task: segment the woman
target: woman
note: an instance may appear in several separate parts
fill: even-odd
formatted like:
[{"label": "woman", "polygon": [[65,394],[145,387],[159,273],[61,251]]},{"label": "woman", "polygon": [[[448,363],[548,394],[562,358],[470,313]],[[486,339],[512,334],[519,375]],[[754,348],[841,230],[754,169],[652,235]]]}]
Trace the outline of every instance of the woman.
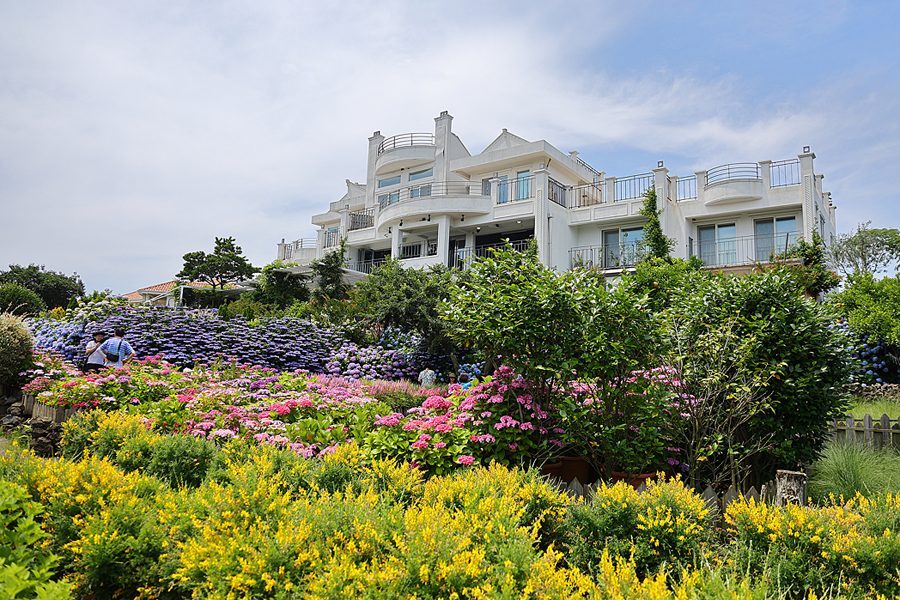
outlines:
[{"label": "woman", "polygon": [[100,347],[105,340],[105,334],[100,331],[95,331],[93,335],[94,339],[87,342],[85,353],[89,356],[83,370],[86,373],[103,369],[106,361],[106,358]]}]

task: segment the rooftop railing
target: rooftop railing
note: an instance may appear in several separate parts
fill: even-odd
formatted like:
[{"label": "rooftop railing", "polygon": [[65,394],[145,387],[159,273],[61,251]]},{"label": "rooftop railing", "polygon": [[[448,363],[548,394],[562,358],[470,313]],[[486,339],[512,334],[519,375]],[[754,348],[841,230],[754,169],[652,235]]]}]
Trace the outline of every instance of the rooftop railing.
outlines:
[{"label": "rooftop railing", "polygon": [[585,168],[593,174],[596,181],[598,181],[602,178],[600,173],[594,168],[586,162],[579,157],[576,157],[576,162],[580,165]]},{"label": "rooftop railing", "polygon": [[393,136],[382,141],[377,150],[378,155],[397,148],[413,146],[434,146],[434,135],[430,133],[406,133]]},{"label": "rooftop railing", "polygon": [[688,177],[681,177],[677,178],[675,183],[676,201],[682,201],[696,199],[698,198],[697,179],[696,175]]},{"label": "rooftop railing", "polygon": [[784,233],[755,236],[745,236],[706,242],[697,242],[691,239],[688,245],[688,256],[698,256],[706,266],[737,266],[769,261],[772,255],[787,251],[796,244],[800,237],[800,232],[788,232]]},{"label": "rooftop railing", "polygon": [[708,170],[706,174],[706,186],[733,180],[761,179],[761,169],[759,163],[733,163],[731,164],[721,165]]},{"label": "rooftop railing", "polygon": [[603,203],[603,185],[599,182],[577,186],[573,186],[567,189],[568,208],[583,208]]},{"label": "rooftop railing", "polygon": [[567,196],[568,188],[564,185],[552,178],[548,178],[548,196],[549,200],[563,207],[567,207]]},{"label": "rooftop railing", "polygon": [[616,180],[615,187],[615,200],[616,202],[641,198],[649,188],[653,186],[653,172],[631,176]]},{"label": "rooftop railing", "polygon": [[800,159],[790,159],[787,160],[772,162],[770,166],[770,187],[773,188],[797,185],[801,184],[800,171]]}]

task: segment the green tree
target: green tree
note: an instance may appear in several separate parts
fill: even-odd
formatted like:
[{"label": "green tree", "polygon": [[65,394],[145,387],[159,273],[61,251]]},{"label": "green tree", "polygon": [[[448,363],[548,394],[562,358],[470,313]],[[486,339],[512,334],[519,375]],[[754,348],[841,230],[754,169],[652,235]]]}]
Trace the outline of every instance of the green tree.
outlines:
[{"label": "green tree", "polygon": [[0,312],[0,383],[14,383],[19,373],[29,368],[33,346],[33,337],[27,325],[22,317],[8,312]]},{"label": "green tree", "polygon": [[869,336],[874,340],[890,344],[900,345],[900,276],[888,277],[876,280],[873,273],[860,271],[848,276],[843,290],[830,296],[829,301],[847,320],[852,330],[860,336]]},{"label": "green tree", "polygon": [[0,272],[0,284],[16,284],[35,292],[49,309],[67,306],[71,300],[83,295],[85,291],[84,285],[79,276],[75,274],[69,276],[53,271],[46,270],[44,265],[31,264],[27,267],[16,265],[9,265],[9,270]]},{"label": "green tree", "polygon": [[655,187],[649,187],[644,195],[644,202],[639,214],[646,217],[647,221],[643,229],[643,244],[649,252],[647,258],[655,258],[667,260],[676,241],[664,235],[659,218],[662,211],[657,209],[657,196]]},{"label": "green tree", "polygon": [[856,231],[849,234],[840,234],[828,250],[828,261],[835,269],[847,276],[855,272],[871,273],[876,274],[887,271],[889,266],[900,261],[900,233],[897,229],[869,228],[871,221],[858,225]]},{"label": "green tree", "polygon": [[[802,238],[790,248],[771,257],[770,264],[760,268],[779,270],[787,274],[795,280],[800,288],[811,297],[816,298],[822,293],[826,293],[840,285],[840,277],[828,268],[826,261],[826,250],[824,242],[818,233],[814,232],[811,243]],[[795,259],[801,259],[800,265],[796,263]]]},{"label": "green tree", "polygon": [[439,317],[439,304],[448,299],[453,281],[453,271],[442,265],[435,265],[425,269],[404,269],[398,260],[389,259],[376,268],[368,277],[357,285],[353,294],[360,314],[383,327],[395,327],[408,331],[415,331],[423,336],[430,352],[450,352],[454,346],[449,338],[446,322]]},{"label": "green tree", "polygon": [[323,258],[312,261],[310,264],[317,286],[312,293],[312,298],[319,302],[323,302],[328,299],[335,300],[344,300],[348,298],[349,285],[344,281],[344,270],[347,266],[346,249],[346,240],[343,239],[338,247],[326,254]]},{"label": "green tree", "polygon": [[224,290],[227,284],[250,277],[259,270],[252,266],[242,254],[242,249],[236,245],[234,237],[222,238],[216,237],[214,253],[210,254],[200,251],[188,253],[183,256],[184,264],[183,269],[175,276],[183,282],[198,281],[208,283],[213,290],[219,289]]},{"label": "green tree", "polygon": [[251,300],[264,304],[275,305],[283,309],[298,301],[304,302],[310,299],[310,291],[306,282],[307,278],[303,274],[286,272],[279,270],[287,265],[278,259],[262,268],[261,275],[253,284],[255,289],[249,295]]},{"label": "green tree", "polygon": [[42,300],[36,293],[29,289],[16,284],[0,285],[0,311],[6,311],[16,315],[36,315],[42,311],[46,310],[46,306]]},{"label": "green tree", "polygon": [[633,273],[623,273],[623,284],[629,286],[638,297],[647,294],[650,308],[659,313],[670,306],[677,294],[686,289],[693,289],[694,285],[693,281],[711,275],[708,271],[703,270],[703,263],[698,257],[692,256],[689,260],[651,257],[638,262]]}]

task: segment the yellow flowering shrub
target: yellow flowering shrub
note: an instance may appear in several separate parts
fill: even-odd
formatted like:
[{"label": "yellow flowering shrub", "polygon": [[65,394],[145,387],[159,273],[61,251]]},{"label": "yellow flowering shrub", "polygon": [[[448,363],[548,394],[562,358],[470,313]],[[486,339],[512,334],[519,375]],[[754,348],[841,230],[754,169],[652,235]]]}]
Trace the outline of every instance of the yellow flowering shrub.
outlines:
[{"label": "yellow flowering shrub", "polygon": [[868,499],[860,496],[845,502],[834,502],[822,507],[806,507],[791,505],[781,508],[752,501],[732,503],[726,512],[727,531],[730,536],[729,560],[736,570],[766,575],[778,582],[780,588],[795,597],[801,597],[805,589],[823,593],[839,590],[851,597],[872,597],[877,594],[893,597],[900,596],[900,531],[880,527],[886,522],[896,524],[900,507],[897,496],[887,495]]},{"label": "yellow flowering shrub", "polygon": [[709,512],[703,500],[689,489],[678,479],[650,481],[645,493],[639,495],[630,484],[619,482],[611,486],[605,484],[595,492],[591,501],[573,506],[568,517],[566,543],[570,563],[589,573],[594,572],[605,551],[614,556],[633,557],[639,573],[643,575],[655,574],[662,566],[675,567],[671,572],[676,575],[681,567],[692,565],[701,557],[709,536]]}]

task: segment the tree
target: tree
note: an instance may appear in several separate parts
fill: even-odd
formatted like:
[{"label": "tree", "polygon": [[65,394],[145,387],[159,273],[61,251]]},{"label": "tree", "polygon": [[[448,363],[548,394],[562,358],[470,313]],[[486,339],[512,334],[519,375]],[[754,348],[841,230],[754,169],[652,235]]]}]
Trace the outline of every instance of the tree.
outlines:
[{"label": "tree", "polygon": [[423,336],[430,352],[450,352],[453,346],[448,336],[447,324],[440,318],[438,310],[440,303],[448,299],[453,277],[452,271],[443,265],[434,265],[426,269],[404,269],[398,260],[390,259],[383,263],[355,287],[354,296],[360,313],[383,327],[396,327],[406,331],[415,331]]},{"label": "tree", "polygon": [[840,234],[829,249],[828,258],[830,264],[846,276],[856,272],[877,274],[881,272],[886,272],[891,264],[900,261],[900,233],[897,229],[869,228],[871,221],[858,225],[855,232],[848,234]]},{"label": "tree", "polygon": [[871,340],[900,346],[900,276],[883,278],[876,281],[874,274],[867,272],[858,272],[848,276],[844,290],[830,296],[829,300],[847,320],[852,330],[859,336],[869,336]]},{"label": "tree", "polygon": [[639,213],[648,219],[643,229],[643,243],[649,252],[648,258],[656,258],[667,260],[676,241],[663,234],[659,216],[663,212],[657,209],[657,195],[654,187],[649,187],[644,195],[644,204]]},{"label": "tree", "polygon": [[77,273],[69,276],[53,271],[46,271],[44,265],[31,264],[27,267],[16,265],[9,265],[9,271],[0,272],[0,284],[16,284],[32,291],[37,294],[48,308],[66,307],[72,299],[84,295],[85,291],[84,285]]},{"label": "tree", "polygon": [[36,293],[29,289],[19,285],[11,283],[9,284],[0,285],[0,311],[4,311],[16,315],[36,315],[47,309],[42,299]]},{"label": "tree", "polygon": [[242,249],[236,245],[234,237],[222,238],[216,237],[214,253],[210,254],[200,251],[188,253],[183,256],[184,268],[175,276],[184,282],[197,281],[208,283],[213,290],[220,289],[224,291],[226,284],[250,277],[258,271],[242,255]]},{"label": "tree", "polygon": [[[826,293],[840,285],[840,277],[826,267],[826,250],[824,242],[817,232],[813,232],[811,243],[802,238],[794,245],[782,252],[772,255],[768,266],[760,265],[760,269],[773,269],[782,271],[792,277],[803,291],[811,297],[816,298],[822,293]],[[800,265],[795,262],[796,258],[802,259]]]},{"label": "tree", "polygon": [[251,300],[264,304],[276,305],[280,308],[285,308],[298,300],[304,302],[310,298],[310,290],[306,283],[306,278],[303,274],[280,271],[285,265],[282,260],[278,259],[262,268],[261,275],[253,284],[255,289],[249,294]]},{"label": "tree", "polygon": [[339,247],[328,253],[321,259],[314,260],[310,264],[317,286],[312,293],[313,298],[320,303],[328,299],[335,300],[347,300],[349,287],[344,281],[344,270],[348,264],[345,255],[345,250],[346,239],[342,239]]}]

